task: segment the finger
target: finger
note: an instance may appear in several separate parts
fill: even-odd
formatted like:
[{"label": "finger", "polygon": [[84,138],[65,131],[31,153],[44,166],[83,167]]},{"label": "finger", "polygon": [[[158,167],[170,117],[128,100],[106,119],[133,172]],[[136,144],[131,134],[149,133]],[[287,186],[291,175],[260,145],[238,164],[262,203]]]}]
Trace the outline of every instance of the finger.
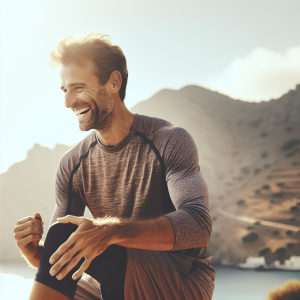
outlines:
[{"label": "finger", "polygon": [[36,212],[34,215],[34,217],[42,221],[42,217],[41,217],[40,213]]},{"label": "finger", "polygon": [[81,277],[84,272],[89,266],[92,260],[93,259],[90,259],[86,257],[85,256],[85,261],[81,266],[78,271],[77,271],[73,274],[72,279],[75,280]]},{"label": "finger", "polygon": [[63,279],[78,263],[80,261],[81,257],[80,255],[75,255],[65,267],[58,273],[57,272],[56,278],[59,280]]},{"label": "finger", "polygon": [[74,235],[74,233],[72,233],[66,242],[61,245],[52,255],[49,260],[50,264],[54,264],[59,258],[72,248],[72,246],[74,243],[73,239]]},{"label": "finger", "polygon": [[36,221],[29,221],[20,225],[17,225],[14,229],[14,233],[16,233],[25,230],[23,229],[32,228],[39,228],[42,232],[43,230],[43,226],[39,223]]},{"label": "finger", "polygon": [[57,275],[57,274],[64,266],[70,262],[73,257],[73,256],[76,252],[73,250],[72,252],[69,248],[58,260],[52,267],[50,270],[50,275],[55,276],[53,275]]},{"label": "finger", "polygon": [[20,225],[26,222],[30,221],[34,221],[38,222],[36,219],[36,218],[29,216],[27,217],[26,217],[17,221],[16,225]]},{"label": "finger", "polygon": [[17,245],[19,248],[23,248],[28,244],[33,241],[42,239],[40,235],[29,235],[25,237],[24,238],[17,241]]},{"label": "finger", "polygon": [[[27,223],[27,224],[34,223],[38,225],[40,225],[41,224],[40,220],[36,219],[37,218],[28,217],[26,221],[19,222],[19,220],[16,224],[16,226],[20,226]],[[24,218],[23,220],[25,220]]]},{"label": "finger", "polygon": [[19,232],[15,233],[14,238],[17,240],[21,239],[31,234],[40,235],[42,238],[43,232],[43,231],[38,228],[27,228]]},{"label": "finger", "polygon": [[84,217],[79,217],[71,215],[67,215],[67,216],[61,218],[57,218],[57,221],[61,223],[71,223],[79,225],[81,222],[83,218]]}]

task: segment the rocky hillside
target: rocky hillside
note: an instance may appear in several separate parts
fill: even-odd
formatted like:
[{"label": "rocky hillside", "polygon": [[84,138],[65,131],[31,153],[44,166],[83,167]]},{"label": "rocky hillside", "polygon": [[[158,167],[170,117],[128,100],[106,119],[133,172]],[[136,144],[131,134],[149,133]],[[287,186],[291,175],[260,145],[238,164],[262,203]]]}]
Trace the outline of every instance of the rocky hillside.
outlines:
[{"label": "rocky hillside", "polygon": [[[255,194],[255,190],[261,189],[261,196],[266,194],[267,190],[254,186],[253,180],[258,180],[258,185],[270,184],[270,193],[280,193],[276,184],[281,182],[268,183],[268,178],[277,164],[283,164],[284,167],[297,168],[293,163],[299,161],[298,144],[300,140],[300,85],[279,99],[258,103],[252,103],[235,100],[221,94],[196,86],[188,86],[180,90],[162,90],[148,100],[141,102],[132,108],[133,112],[159,117],[170,121],[175,125],[186,128],[192,135],[197,145],[199,154],[199,163],[209,188],[211,213],[213,217],[213,232],[208,250],[215,263],[232,264],[244,261],[248,254],[257,253],[261,247],[268,247],[268,243],[254,244],[252,248],[248,245],[241,244],[241,239],[245,232],[246,223],[235,221],[219,211],[220,206],[229,213],[251,216],[255,218],[269,218],[270,214],[265,216],[258,212],[262,209],[256,203],[263,201],[278,213],[283,202],[274,204]],[[27,158],[23,161],[12,166],[6,173],[0,174],[0,205],[1,209],[0,228],[0,260],[14,260],[21,259],[13,238],[13,228],[17,220],[37,211],[41,213],[47,229],[54,206],[54,179],[59,160],[69,147],[58,145],[52,150],[36,145],[28,153]],[[284,220],[282,215],[272,219],[285,223],[286,218],[295,218],[295,225],[299,224],[298,216],[289,211]],[[245,206],[241,205],[237,206],[236,201],[245,200]],[[285,188],[292,187],[290,183],[286,183]],[[274,245],[270,253],[278,246]],[[265,210],[269,209],[266,205]]]},{"label": "rocky hillside", "polygon": [[[218,93],[196,86],[188,86],[178,91],[164,90],[155,95],[150,99],[136,105],[132,110],[136,112],[158,117],[169,120],[175,125],[186,128],[193,136],[198,148],[200,167],[208,184],[210,196],[210,208],[213,219],[213,230],[207,254],[213,256],[212,263],[218,263],[226,265],[234,265],[244,262],[248,256],[265,255],[268,263],[278,259],[282,261],[292,255],[300,255],[300,216],[297,209],[300,208],[299,192],[300,177],[299,173],[300,161],[300,84],[295,89],[290,91],[279,99],[258,103],[252,103],[235,100]],[[286,224],[295,224],[292,231],[279,225],[274,227],[256,223],[261,219]],[[234,219],[230,216],[221,213],[220,207],[234,215],[254,218],[253,223]],[[286,183],[284,178],[274,177],[276,169],[285,170],[291,177]],[[295,211],[289,210],[295,206]],[[238,201],[245,204],[237,204]],[[250,241],[246,240],[250,235]],[[270,189],[265,188],[268,184]],[[252,241],[253,236],[257,238]]]}]

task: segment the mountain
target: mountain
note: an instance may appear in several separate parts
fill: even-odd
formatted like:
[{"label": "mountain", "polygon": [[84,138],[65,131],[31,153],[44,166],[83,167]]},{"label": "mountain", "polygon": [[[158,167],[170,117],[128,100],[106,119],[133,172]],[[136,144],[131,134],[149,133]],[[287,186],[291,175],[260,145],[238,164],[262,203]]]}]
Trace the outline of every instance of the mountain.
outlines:
[{"label": "mountain", "polygon": [[[259,103],[253,103],[236,100],[216,92],[197,86],[188,86],[178,90],[162,90],[149,99],[139,103],[130,110],[134,112],[165,119],[176,125],[187,129],[193,137],[197,145],[199,156],[199,164],[208,185],[210,198],[210,208],[213,219],[213,231],[210,244],[208,248],[209,254],[213,256],[213,262],[230,265],[242,262],[250,254],[255,253],[265,245],[261,240],[261,244],[245,245],[241,241],[242,235],[247,231],[245,223],[224,215],[220,210],[220,206],[229,213],[251,213],[254,219],[257,212],[249,210],[257,204],[248,202],[257,185],[268,181],[267,177],[277,165],[281,165],[281,169],[287,168],[288,172],[292,172],[298,168],[299,155],[297,151],[300,140],[300,85],[278,99]],[[21,259],[13,237],[13,231],[16,221],[27,216],[32,216],[36,211],[40,212],[45,223],[46,232],[54,207],[54,182],[55,174],[60,158],[70,148],[59,144],[52,150],[35,144],[24,161],[14,164],[6,173],[0,174],[0,205],[1,209],[0,228],[0,260],[16,260]],[[236,206],[237,197],[245,198],[246,205]],[[293,215],[296,223],[300,221],[300,217]],[[285,156],[294,151],[294,155]],[[287,215],[293,213],[288,210]],[[258,183],[253,182],[258,179]],[[267,205],[264,209],[269,209]]]},{"label": "mountain", "polygon": [[[232,99],[219,93],[208,90],[198,86],[187,86],[178,91],[168,90],[161,91],[148,100],[137,104],[132,111],[165,119],[178,126],[186,128],[192,135],[197,145],[199,156],[199,164],[208,185],[210,200],[210,209],[213,221],[213,227],[211,239],[208,248],[208,255],[213,255],[211,263],[227,265],[234,265],[245,262],[247,256],[256,256],[264,254],[267,262],[270,263],[277,259],[281,261],[293,255],[300,255],[300,215],[298,210],[291,212],[291,207],[300,207],[300,187],[300,157],[300,84],[295,89],[290,91],[278,99],[274,99],[267,102],[253,103]],[[275,170],[280,170],[290,175],[279,175],[274,177]],[[288,224],[296,226],[290,231],[280,224]],[[285,184],[295,189],[286,190],[284,186],[280,187],[276,184]],[[253,219],[253,223],[242,221],[243,216]],[[261,225],[268,220],[275,226]],[[269,190],[265,190],[260,187],[269,185]],[[231,215],[240,216],[239,221]],[[256,190],[261,190],[262,194],[255,193]]]}]

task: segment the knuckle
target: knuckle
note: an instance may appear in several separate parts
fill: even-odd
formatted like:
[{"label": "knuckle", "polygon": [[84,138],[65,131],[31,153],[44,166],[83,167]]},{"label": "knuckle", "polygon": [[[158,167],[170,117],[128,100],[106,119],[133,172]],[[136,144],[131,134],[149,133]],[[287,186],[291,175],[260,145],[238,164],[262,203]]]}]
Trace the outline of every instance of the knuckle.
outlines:
[{"label": "knuckle", "polygon": [[68,253],[67,252],[64,256],[64,257],[66,260],[70,260],[72,258],[72,254]]},{"label": "knuckle", "polygon": [[67,251],[67,248],[64,244],[62,247],[61,245],[60,251],[64,252]]},{"label": "knuckle", "polygon": [[77,256],[76,258],[73,258],[70,263],[73,267],[74,266],[77,265],[78,261],[78,260]]}]

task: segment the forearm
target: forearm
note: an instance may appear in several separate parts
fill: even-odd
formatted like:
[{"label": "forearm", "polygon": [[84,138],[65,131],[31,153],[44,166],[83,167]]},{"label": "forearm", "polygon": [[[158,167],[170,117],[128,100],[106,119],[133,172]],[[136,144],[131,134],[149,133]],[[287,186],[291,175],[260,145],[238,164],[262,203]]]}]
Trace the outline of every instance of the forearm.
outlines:
[{"label": "forearm", "polygon": [[113,228],[112,237],[113,244],[116,244],[124,247],[158,251],[168,251],[172,249],[174,245],[175,239],[173,227],[171,223],[168,218],[162,216],[156,219],[148,220],[119,220],[121,221],[117,226]]},{"label": "forearm", "polygon": [[44,246],[44,242],[42,241],[40,241],[36,252],[34,256],[30,257],[29,258],[24,255],[23,256],[26,261],[30,267],[38,268],[40,261],[42,253]]}]

